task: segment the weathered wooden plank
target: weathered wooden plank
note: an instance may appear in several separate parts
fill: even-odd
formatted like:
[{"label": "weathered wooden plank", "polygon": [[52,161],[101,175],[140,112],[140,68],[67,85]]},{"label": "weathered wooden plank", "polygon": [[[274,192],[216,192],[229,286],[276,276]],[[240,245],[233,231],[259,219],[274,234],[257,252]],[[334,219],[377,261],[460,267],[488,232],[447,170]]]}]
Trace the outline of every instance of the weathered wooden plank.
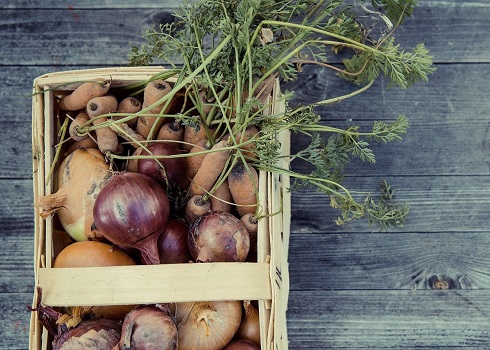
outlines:
[{"label": "weathered wooden plank", "polygon": [[11,230],[6,234],[2,232],[0,236],[0,243],[2,248],[0,252],[0,271],[2,271],[2,275],[0,279],[0,294],[7,293],[32,293],[34,284],[34,232],[26,230]]},{"label": "weathered wooden plank", "polygon": [[[142,42],[141,33],[147,28],[159,23],[173,20],[172,12],[173,2],[169,1],[158,8],[147,7],[141,8],[103,8],[91,9],[65,6],[59,6],[54,9],[47,8],[18,10],[8,8],[3,10],[0,19],[0,40],[3,44],[3,49],[0,54],[0,64],[11,64],[15,62],[24,65],[50,65],[85,64],[100,65],[107,64],[108,60],[114,64],[126,64],[131,44],[138,44]],[[435,62],[490,62],[490,37],[478,34],[488,31],[487,19],[490,9],[485,3],[475,2],[465,6],[456,1],[448,3],[434,2],[417,8],[414,17],[408,20],[396,33],[397,38],[404,48],[408,49],[422,41],[435,55]],[[478,44],[468,38],[478,36]]]},{"label": "weathered wooden plank", "polygon": [[0,319],[0,328],[2,331],[2,340],[0,343],[0,350],[23,350],[28,349],[30,313],[27,309],[27,306],[32,304],[33,293],[15,292],[10,292],[8,293],[0,293],[0,312],[2,316]]},{"label": "weathered wooden plank", "polygon": [[[385,178],[395,188],[395,199],[408,202],[411,208],[405,227],[395,232],[488,232],[488,203],[490,203],[490,178],[486,176],[426,176],[386,177],[381,173],[376,177],[348,177],[343,184],[352,191],[372,192],[376,196],[379,186],[379,182]],[[292,207],[293,216],[292,231],[304,233],[371,232],[364,220],[350,222],[344,226],[337,226],[334,222],[340,212],[328,207],[329,201],[327,196],[312,189],[307,189],[293,194]]]},{"label": "weathered wooden plank", "polygon": [[331,291],[291,292],[289,301],[288,320],[288,334],[291,349],[447,349],[452,348],[485,349],[490,341],[488,326],[490,319],[490,297],[488,290],[456,291],[384,291],[352,290],[350,291]]},{"label": "weathered wooden plank", "polygon": [[433,289],[490,289],[490,278],[488,268],[490,261],[488,253],[490,249],[490,231],[478,233],[463,232],[457,233],[442,232],[397,233],[321,234],[317,232],[310,234],[292,233],[289,253],[291,290],[410,290]]}]

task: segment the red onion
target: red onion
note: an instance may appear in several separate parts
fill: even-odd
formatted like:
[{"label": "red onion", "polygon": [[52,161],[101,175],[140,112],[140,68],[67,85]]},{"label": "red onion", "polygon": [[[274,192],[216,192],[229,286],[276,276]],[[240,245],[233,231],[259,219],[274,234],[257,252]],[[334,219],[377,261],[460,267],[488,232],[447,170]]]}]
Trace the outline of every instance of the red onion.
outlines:
[{"label": "red onion", "polygon": [[88,350],[92,349],[103,350],[112,350],[119,342],[121,334],[121,324],[116,321],[104,319],[92,319],[94,320],[83,321],[74,328],[63,332],[57,336],[55,338],[53,342],[53,350]]},{"label": "red onion", "polygon": [[231,213],[219,211],[210,211],[196,219],[189,230],[188,243],[190,252],[193,258],[197,262],[242,262],[246,260],[250,247],[250,240],[249,235],[245,227],[241,221]]},{"label": "red onion", "polygon": [[121,339],[119,345],[122,350],[128,349],[135,350],[176,350],[178,340],[177,327],[174,321],[169,315],[167,309],[162,306],[156,305],[146,305],[137,307],[128,313],[125,318],[122,327]]},{"label": "red onion", "polygon": [[171,263],[186,263],[193,259],[190,255],[187,243],[187,239],[189,227],[183,220],[171,219],[168,223],[166,228],[160,235],[157,242],[160,260],[160,263],[164,264]]},{"label": "red onion", "polygon": [[178,154],[181,152],[176,145],[170,143],[160,142],[156,142],[149,145],[147,148],[150,153],[145,150],[141,151],[142,156],[152,155],[157,159],[149,158],[138,159],[138,172],[150,176],[161,184],[164,188],[175,187],[180,187],[183,183],[184,185],[186,164],[185,159],[181,157],[169,158],[159,158],[159,156],[169,156]]},{"label": "red onion", "polygon": [[169,220],[170,208],[169,200],[165,191],[155,180],[143,174],[126,172],[116,175],[102,188],[94,204],[94,220],[96,227],[106,239],[122,247],[139,249],[143,262],[147,264],[159,264],[157,241],[159,235],[165,228]]},{"label": "red onion", "polygon": [[251,341],[244,339],[241,339],[233,341],[226,346],[223,350],[260,350],[260,346]]}]

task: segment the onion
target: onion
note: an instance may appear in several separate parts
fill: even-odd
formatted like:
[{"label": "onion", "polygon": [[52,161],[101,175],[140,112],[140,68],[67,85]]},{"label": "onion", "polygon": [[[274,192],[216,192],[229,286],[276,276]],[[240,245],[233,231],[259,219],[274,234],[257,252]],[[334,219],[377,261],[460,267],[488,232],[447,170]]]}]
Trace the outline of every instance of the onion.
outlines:
[{"label": "onion", "polygon": [[138,159],[138,172],[142,173],[151,177],[160,183],[164,188],[175,187],[179,187],[185,183],[185,165],[186,167],[185,159],[181,157],[169,158],[159,158],[159,156],[168,156],[180,154],[182,152],[174,144],[162,142],[156,142],[149,145],[147,148],[150,153],[145,150],[141,150],[141,155],[145,156],[152,155],[157,159],[149,158]]},{"label": "onion", "polygon": [[242,262],[246,260],[250,247],[250,240],[248,232],[242,222],[231,213],[219,211],[210,211],[196,219],[189,230],[188,243],[191,255],[196,262]]},{"label": "onion", "polygon": [[[84,241],[73,243],[64,248],[57,256],[53,264],[54,268],[94,267],[113,266],[123,266],[136,265],[136,263],[131,257],[121,250],[106,243],[95,241]],[[137,305],[115,305],[113,306],[94,306],[89,309],[92,313],[103,318],[118,320],[123,319],[128,312]]]},{"label": "onion", "polygon": [[237,332],[236,337],[240,339],[246,339],[251,341],[260,346],[260,331],[259,314],[257,308],[249,301],[243,301],[244,310],[243,319]]},{"label": "onion", "polygon": [[173,319],[169,316],[168,312],[165,308],[158,305],[144,305],[136,308],[129,312],[125,318],[122,327],[121,339],[119,344],[121,349],[142,350],[176,350],[178,341],[177,328]]},{"label": "onion", "polygon": [[253,342],[245,339],[239,339],[233,341],[226,346],[223,350],[260,350],[260,346]]},{"label": "onion", "polygon": [[94,319],[92,320],[84,321],[77,325],[75,328],[67,330],[56,337],[53,342],[53,350],[88,350],[92,349],[103,350],[112,350],[119,342],[121,334],[121,327],[120,323],[112,320],[100,319]]},{"label": "onion", "polygon": [[68,155],[60,165],[57,178],[57,191],[52,194],[39,197],[39,204],[42,209],[41,217],[46,218],[54,213],[56,213],[63,228],[75,241],[82,241],[92,238],[98,238],[92,230],[93,220],[93,207],[96,197],[103,186],[110,177],[109,169],[109,165],[105,162],[103,154],[97,149],[91,148],[86,149],[77,149]]},{"label": "onion", "polygon": [[179,334],[179,350],[220,350],[230,342],[238,329],[242,316],[242,307],[240,301],[215,301],[213,302],[196,302],[180,303],[176,304],[176,316]]},{"label": "onion", "polygon": [[170,211],[170,204],[165,190],[153,179],[143,174],[126,172],[116,175],[102,188],[94,204],[94,219],[97,230],[100,230],[105,238],[122,247],[139,249],[143,262],[147,264],[159,264],[159,259],[157,245],[157,239],[168,223]]},{"label": "onion", "polygon": [[188,226],[184,221],[175,219],[170,219],[164,231],[160,235],[157,242],[160,261],[161,264],[186,263],[192,260],[189,251],[187,243],[188,230]]}]

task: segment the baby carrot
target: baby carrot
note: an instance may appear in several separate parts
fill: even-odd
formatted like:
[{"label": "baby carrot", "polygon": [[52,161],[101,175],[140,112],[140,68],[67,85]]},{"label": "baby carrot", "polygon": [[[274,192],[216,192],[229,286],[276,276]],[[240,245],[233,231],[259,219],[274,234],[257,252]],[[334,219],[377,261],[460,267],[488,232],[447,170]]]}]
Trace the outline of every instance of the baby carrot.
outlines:
[{"label": "baby carrot", "polygon": [[236,204],[239,215],[242,216],[248,213],[255,213],[257,204],[258,182],[258,174],[254,167],[242,162],[238,162],[232,169],[228,177],[229,188],[232,195],[233,201]]},{"label": "baby carrot", "polygon": [[[144,99],[142,107],[143,110],[157,102],[171,91],[172,87],[168,82],[159,79],[151,82],[144,88]],[[136,130],[139,134],[147,139],[152,129],[156,131],[160,128],[159,127],[164,121],[164,117],[150,116],[140,116],[137,121]],[[147,111],[148,114],[157,114],[166,113],[171,104],[168,104],[167,110],[162,110],[167,101],[164,102],[153,107],[151,110]]]},{"label": "baby carrot", "polygon": [[199,169],[193,179],[190,185],[190,194],[194,195],[198,194],[203,195],[208,192],[209,192],[224,169],[227,163],[231,151],[226,148],[228,141],[222,140],[214,145],[211,149],[211,152],[206,154]]},{"label": "baby carrot", "polygon": [[[97,97],[92,99],[87,103],[86,112],[92,121],[93,125],[95,126],[107,120],[107,118],[95,118],[104,114],[116,112],[117,106],[117,99],[111,95]],[[95,129],[98,147],[103,154],[112,153],[116,153],[119,146],[117,134],[109,127],[100,127]]]},{"label": "baby carrot", "polygon": [[77,110],[83,109],[92,98],[98,97],[106,95],[109,90],[110,86],[110,82],[87,82],[82,84],[78,87],[72,92],[68,95],[64,96],[59,102],[58,107],[62,110],[76,111]]},{"label": "baby carrot", "polygon": [[81,141],[88,137],[88,135],[79,136],[77,133],[77,128],[81,125],[85,123],[90,119],[88,115],[83,111],[81,111],[76,117],[73,121],[72,119],[69,129],[69,133],[72,139],[76,141]]}]

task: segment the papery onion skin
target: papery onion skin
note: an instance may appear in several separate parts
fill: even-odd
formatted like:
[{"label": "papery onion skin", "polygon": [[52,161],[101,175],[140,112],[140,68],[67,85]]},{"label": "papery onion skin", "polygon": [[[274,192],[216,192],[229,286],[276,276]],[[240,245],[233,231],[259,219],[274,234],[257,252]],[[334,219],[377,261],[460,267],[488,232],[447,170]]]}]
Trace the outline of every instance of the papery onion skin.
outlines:
[{"label": "papery onion skin", "polygon": [[189,227],[185,221],[176,219],[170,219],[164,231],[160,235],[157,242],[160,261],[161,264],[166,264],[187,263],[192,260],[188,247],[187,240]]},{"label": "papery onion skin", "polygon": [[243,339],[239,339],[233,341],[226,346],[223,350],[260,350],[260,346],[253,342],[249,340]]},{"label": "papery onion skin", "polygon": [[241,262],[245,261],[250,249],[250,237],[245,227],[241,221],[231,213],[219,211],[209,211],[195,220],[192,225],[189,231],[188,242],[189,250],[193,258],[197,262]]},{"label": "papery onion skin", "polygon": [[115,175],[101,190],[94,204],[94,219],[96,227],[106,239],[122,247],[139,249],[142,255],[143,262],[147,264],[159,264],[158,252],[156,243],[159,235],[165,229],[169,219],[170,211],[170,204],[166,192],[160,184],[145,174],[125,172]]},{"label": "papery onion skin", "polygon": [[[127,266],[136,265],[136,262],[129,255],[117,248],[106,243],[95,241],[82,241],[80,242],[75,242],[69,245],[62,250],[55,259],[53,265],[54,268],[68,268],[91,267],[118,266]],[[110,306],[94,306],[90,309],[92,313],[103,318],[118,320],[123,319],[128,312],[137,305],[112,305]]]},{"label": "papery onion skin", "polygon": [[[55,337],[52,344],[54,350],[91,350],[95,349],[100,350],[112,350],[119,342],[121,334],[121,323],[116,321],[103,319],[92,319],[94,320],[83,321],[74,328],[64,332]],[[93,347],[96,343],[97,347]]]},{"label": "papery onion skin", "polygon": [[122,350],[176,350],[178,342],[177,326],[165,308],[157,305],[144,305],[134,309],[126,315],[122,327],[122,332],[119,347]]},{"label": "papery onion skin", "polygon": [[86,149],[76,149],[66,157],[60,165],[55,186],[57,190],[54,194],[39,197],[39,204],[43,210],[41,216],[45,218],[54,213],[56,213],[65,231],[76,241],[84,241],[90,239],[100,239],[92,230],[93,220],[93,209],[94,203],[99,192],[110,177],[109,164],[106,163],[103,155],[98,149],[92,148]]},{"label": "papery onion skin", "polygon": [[207,302],[202,302],[176,303],[176,318],[178,326],[179,350],[221,350],[232,340],[240,324],[242,316],[242,307],[240,301],[211,301]]},{"label": "papery onion skin", "polygon": [[249,340],[253,342],[258,345],[260,345],[260,328],[259,313],[256,307],[249,300],[243,301],[244,311],[243,318],[239,328],[236,333],[236,337],[240,339],[244,339]]}]

